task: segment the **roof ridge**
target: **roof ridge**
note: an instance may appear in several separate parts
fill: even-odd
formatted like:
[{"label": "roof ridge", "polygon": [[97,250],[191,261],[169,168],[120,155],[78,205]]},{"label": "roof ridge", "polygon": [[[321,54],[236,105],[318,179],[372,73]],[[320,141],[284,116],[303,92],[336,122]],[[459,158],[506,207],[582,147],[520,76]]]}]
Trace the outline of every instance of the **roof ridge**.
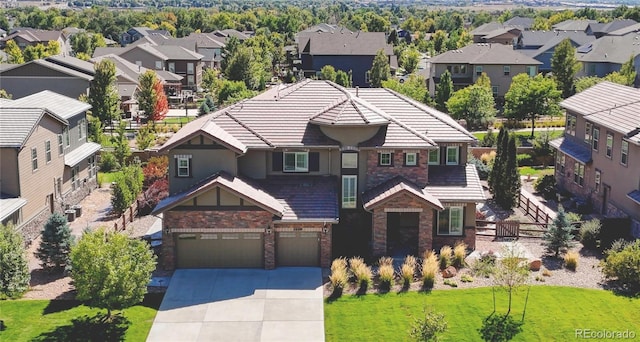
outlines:
[{"label": "roof ridge", "polygon": [[291,85],[286,87],[287,88],[282,89],[282,91],[286,91],[283,95],[279,89],[278,91],[278,98],[283,98],[287,96],[306,85],[310,83],[312,81],[309,79],[305,79]]},{"label": "roof ridge", "polygon": [[[370,120],[368,120],[359,108],[358,105],[361,103],[357,103],[353,97],[349,97],[348,101],[349,101],[352,105],[363,121],[367,124],[371,123],[370,122]],[[363,106],[365,105],[363,104],[362,104]]]},{"label": "roof ridge", "polygon": [[267,139],[240,120],[230,113],[229,110],[225,110],[222,114],[227,116],[236,122],[244,128],[253,134],[262,141],[271,147],[275,147],[276,146]]},{"label": "roof ridge", "polygon": [[[316,114],[312,115],[309,119],[309,120],[313,120],[324,114],[328,111],[338,107],[339,106],[349,100],[349,98],[338,97],[338,98],[333,101],[323,108]],[[341,110],[341,114],[342,112],[344,110]]]}]

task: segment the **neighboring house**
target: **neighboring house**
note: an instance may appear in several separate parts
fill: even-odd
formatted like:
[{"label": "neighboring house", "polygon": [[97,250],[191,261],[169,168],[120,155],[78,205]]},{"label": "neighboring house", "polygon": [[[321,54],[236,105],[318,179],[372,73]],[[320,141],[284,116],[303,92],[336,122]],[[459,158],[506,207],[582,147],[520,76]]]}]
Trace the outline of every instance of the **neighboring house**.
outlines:
[{"label": "neighboring house", "polygon": [[7,35],[0,39],[0,48],[4,49],[7,41],[12,40],[23,50],[28,46],[34,46],[39,44],[46,45],[51,41],[56,41],[60,44],[61,52],[66,54],[68,51],[68,46],[66,43],[67,38],[65,36],[62,31],[53,31],[29,28],[15,28]]},{"label": "neighboring house", "polygon": [[635,26],[638,24],[635,20],[629,19],[616,19],[608,23],[598,23],[590,24],[586,32],[591,35],[595,36],[596,38],[600,38],[608,34],[631,27]]},{"label": "neighboring house", "polygon": [[29,240],[39,235],[44,223],[52,212],[59,212],[71,205],[77,204],[93,189],[97,188],[96,154],[101,146],[87,141],[87,126],[86,111],[92,107],[83,102],[49,91],[43,91],[12,101],[3,101],[0,111],[0,191],[2,195],[0,201],[0,218],[4,223],[11,222],[17,225]]},{"label": "neighboring house", "polygon": [[379,88],[347,89],[328,81],[305,80],[296,84],[274,87],[264,93],[193,121],[168,140],[159,150],[169,157],[169,196],[157,205],[152,214],[163,213],[163,259],[166,268],[221,267],[329,266],[333,257],[342,255],[391,256],[421,255],[426,251],[463,241],[474,250],[476,203],[485,199],[475,167],[466,163],[467,148],[476,139],[447,115],[387,89]]},{"label": "neighboring house", "polygon": [[23,64],[13,65],[5,69],[0,69],[1,88],[4,89],[15,98],[20,98],[38,92],[45,90],[54,90],[58,93],[76,99],[82,95],[88,95],[91,81],[93,80],[93,73],[89,74],[82,71],[56,63],[56,59],[48,58],[31,61]]},{"label": "neighboring house", "polygon": [[114,54],[139,66],[158,71],[168,71],[183,77],[182,82],[182,89],[196,91],[199,87],[202,81],[202,71],[203,65],[202,60],[204,56],[200,54],[180,46],[166,45],[153,45],[146,43],[144,44],[132,45],[122,48],[96,48],[92,57],[98,57],[108,54]]},{"label": "neighboring house", "polygon": [[379,50],[384,50],[392,70],[397,69],[397,59],[393,52],[393,47],[386,42],[386,36],[384,32],[317,32],[312,34],[298,36],[298,52],[301,68],[305,76],[310,77],[317,76],[325,65],[330,65],[339,70],[352,73],[352,86],[369,87],[368,72],[372,66],[374,58]]},{"label": "neighboring house", "polygon": [[[615,71],[619,71],[622,65],[627,62],[630,58],[634,58],[634,66],[636,71],[640,71],[640,31],[632,31],[627,33],[626,28],[613,33],[581,46],[577,48],[576,54],[578,61],[582,63],[582,67],[576,76],[594,76],[603,77]],[[636,84],[640,84],[640,73],[636,79]]]},{"label": "neighboring house", "polygon": [[447,69],[451,74],[455,90],[463,88],[474,83],[484,71],[490,79],[494,96],[503,97],[510,88],[512,77],[523,72],[534,77],[538,72],[538,66],[542,63],[532,58],[527,56],[507,45],[499,44],[480,43],[466,46],[460,49],[445,52],[430,59],[431,67],[431,77],[429,81],[429,91],[434,96],[436,85],[440,82],[440,77]]},{"label": "neighboring house", "polygon": [[594,211],[606,217],[631,217],[632,229],[636,237],[640,237],[640,90],[604,81],[561,102],[561,106],[567,111],[567,122],[564,136],[549,143],[557,150],[557,158],[555,176],[560,188],[567,191],[590,204]]},{"label": "neighboring house", "polygon": [[219,68],[222,57],[222,48],[225,46],[224,41],[227,39],[216,36],[211,33],[191,33],[188,37],[176,38],[159,35],[149,35],[135,42],[134,44],[141,44],[148,43],[152,45],[156,45],[161,46],[165,45],[170,46],[180,46],[186,49],[203,55],[202,62],[204,68]]},{"label": "neighboring house", "polygon": [[573,20],[575,19],[570,19],[565,21],[558,23],[552,26],[552,30],[559,31],[579,31],[586,32],[590,30],[590,26],[593,25],[598,24],[598,20],[581,19]]},{"label": "neighboring house", "polygon": [[511,45],[517,40],[524,28],[518,26],[503,24],[496,22],[491,22],[482,25],[471,31],[474,43],[489,43]]},{"label": "neighboring house", "polygon": [[130,44],[146,36],[153,34],[163,35],[166,36],[170,36],[170,33],[166,30],[153,30],[149,28],[145,27],[133,27],[121,34],[120,40],[120,44],[123,46]]},{"label": "neighboring house", "polygon": [[551,60],[557,45],[565,39],[569,39],[571,43],[574,47],[578,47],[593,41],[597,38],[582,31],[523,31],[520,37],[514,45],[518,51],[542,63],[538,68],[539,72],[546,73],[551,72]]},{"label": "neighboring house", "polygon": [[520,28],[523,30],[530,30],[534,23],[534,19],[533,18],[517,16],[505,21],[504,24],[506,26],[512,26]]}]

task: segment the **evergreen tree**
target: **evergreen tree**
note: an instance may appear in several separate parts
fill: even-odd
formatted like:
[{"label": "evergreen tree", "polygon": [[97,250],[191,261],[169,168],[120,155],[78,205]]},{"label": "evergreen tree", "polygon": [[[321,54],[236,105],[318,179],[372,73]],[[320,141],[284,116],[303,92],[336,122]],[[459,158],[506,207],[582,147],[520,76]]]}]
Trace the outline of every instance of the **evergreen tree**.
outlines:
[{"label": "evergreen tree", "polygon": [[498,190],[494,195],[497,203],[499,205],[504,209],[509,210],[516,206],[520,192],[521,186],[520,178],[517,166],[517,160],[516,158],[517,152],[516,148],[515,135],[511,135],[508,139],[508,148],[506,152],[506,157],[503,152],[502,159],[502,174],[499,181]]},{"label": "evergreen tree", "polygon": [[210,111],[210,109],[206,101],[203,101],[198,110],[198,116],[202,116],[208,114]]},{"label": "evergreen tree", "polygon": [[104,59],[94,65],[95,71],[95,75],[93,80],[90,85],[89,99],[89,103],[92,107],[92,115],[97,118],[103,123],[109,123],[119,117],[119,95],[116,86],[116,67],[114,62],[108,59]]},{"label": "evergreen tree", "polygon": [[139,108],[144,114],[147,118],[152,117],[154,112],[156,108],[157,96],[156,91],[154,87],[157,80],[156,72],[152,70],[147,70],[144,74],[140,75],[139,79],[140,87],[137,98],[139,106]]},{"label": "evergreen tree", "polygon": [[382,82],[390,78],[390,68],[387,56],[383,49],[380,49],[375,56],[373,61],[372,68],[369,70],[370,74],[369,78],[371,87],[375,88],[379,88],[382,86]]},{"label": "evergreen tree", "polygon": [[29,286],[30,276],[28,261],[22,237],[14,228],[11,224],[7,225],[0,224],[0,300],[7,298],[18,298],[27,291]]},{"label": "evergreen tree", "polygon": [[580,68],[580,65],[575,55],[575,49],[568,38],[557,45],[551,60],[551,64],[552,74],[558,85],[558,89],[562,91],[562,97],[566,98],[572,95],[574,91],[574,78],[577,72]]},{"label": "evergreen tree", "polygon": [[544,245],[546,246],[547,252],[552,253],[557,257],[559,256],[560,252],[573,246],[574,235],[572,233],[573,227],[562,206],[559,206],[556,218],[543,235]]},{"label": "evergreen tree", "polygon": [[36,256],[41,262],[42,269],[53,271],[62,271],[69,263],[69,256],[73,239],[69,225],[65,216],[59,213],[53,213],[46,223],[42,232],[42,239],[36,252]]},{"label": "evergreen tree", "polygon": [[447,112],[447,108],[446,104],[453,92],[453,84],[452,80],[451,75],[447,69],[441,76],[440,81],[436,88],[435,100],[437,109],[444,112]]},{"label": "evergreen tree", "polygon": [[491,193],[495,195],[498,190],[500,181],[502,180],[504,160],[504,155],[506,154],[508,139],[508,133],[504,126],[500,130],[498,135],[497,142],[496,156],[494,160],[492,168],[488,178],[488,183]]},{"label": "evergreen tree", "polygon": [[123,121],[120,121],[116,130],[116,135],[112,137],[112,141],[114,145],[114,150],[113,152],[119,164],[123,166],[126,164],[127,158],[131,155],[131,151],[126,133],[127,122]]}]

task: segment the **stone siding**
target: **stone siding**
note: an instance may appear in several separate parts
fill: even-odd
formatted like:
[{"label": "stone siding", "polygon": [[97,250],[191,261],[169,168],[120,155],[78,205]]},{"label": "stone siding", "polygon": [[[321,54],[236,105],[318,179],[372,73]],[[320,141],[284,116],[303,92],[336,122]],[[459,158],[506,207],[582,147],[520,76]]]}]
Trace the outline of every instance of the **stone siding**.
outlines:
[{"label": "stone siding", "polygon": [[441,236],[435,235],[434,237],[433,250],[437,251],[444,246],[448,245],[449,246],[454,247],[457,243],[462,242],[466,244],[468,250],[475,250],[476,236],[476,228],[471,226],[464,227],[464,232],[462,236]]},{"label": "stone siding", "polygon": [[417,166],[404,166],[404,150],[393,150],[393,165],[389,166],[378,166],[378,151],[372,150],[367,152],[367,175],[366,188],[369,189],[397,176],[402,176],[413,182],[420,187],[426,186],[428,179],[428,150],[419,150]]}]

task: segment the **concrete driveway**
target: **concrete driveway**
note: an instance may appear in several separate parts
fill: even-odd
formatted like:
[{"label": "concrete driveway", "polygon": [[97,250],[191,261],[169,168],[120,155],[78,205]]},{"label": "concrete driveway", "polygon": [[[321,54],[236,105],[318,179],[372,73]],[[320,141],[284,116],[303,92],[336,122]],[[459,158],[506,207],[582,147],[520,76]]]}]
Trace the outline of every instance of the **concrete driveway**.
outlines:
[{"label": "concrete driveway", "polygon": [[279,268],[271,271],[255,269],[187,269],[177,270],[174,274],[146,341],[324,341],[324,324],[322,278],[320,268]]}]

